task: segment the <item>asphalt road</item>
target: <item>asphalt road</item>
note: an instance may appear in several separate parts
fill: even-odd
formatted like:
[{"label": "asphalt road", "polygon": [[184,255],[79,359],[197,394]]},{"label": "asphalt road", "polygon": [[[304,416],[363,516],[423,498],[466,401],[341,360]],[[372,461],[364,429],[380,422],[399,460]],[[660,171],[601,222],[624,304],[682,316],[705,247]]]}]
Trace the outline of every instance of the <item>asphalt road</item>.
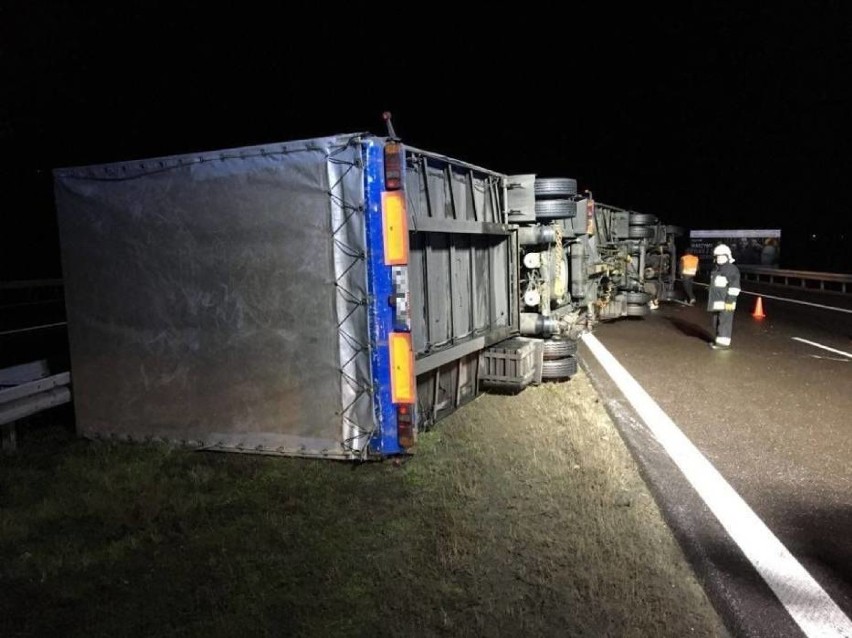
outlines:
[{"label": "asphalt road", "polygon": [[[709,349],[709,318],[701,289],[695,307],[666,301],[650,317],[625,319],[598,326],[595,335],[642,386],[842,610],[852,618],[852,314],[762,297],[765,319],[752,317],[756,296],[742,296],[735,319],[731,352]],[[736,636],[800,636],[804,634],[687,481],[584,345],[581,352],[585,367],[607,401],[675,533],[691,559],[710,596]],[[849,299],[830,295],[799,294],[747,285],[745,289],[777,296],[797,296],[810,302],[849,308]],[[804,339],[850,355],[829,351],[795,339]]]}]

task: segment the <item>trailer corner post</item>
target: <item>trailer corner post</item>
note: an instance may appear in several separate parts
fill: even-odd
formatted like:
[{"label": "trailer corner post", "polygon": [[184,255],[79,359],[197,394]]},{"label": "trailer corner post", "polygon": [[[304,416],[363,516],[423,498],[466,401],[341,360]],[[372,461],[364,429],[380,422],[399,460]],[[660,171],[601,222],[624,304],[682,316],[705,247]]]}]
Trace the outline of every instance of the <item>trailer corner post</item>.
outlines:
[{"label": "trailer corner post", "polygon": [[404,164],[397,163],[390,190],[386,189],[384,144],[379,140],[371,139],[363,143],[364,172],[366,204],[365,221],[369,307],[368,318],[370,341],[375,429],[369,445],[381,457],[404,453],[403,443],[410,445],[413,441],[410,425],[414,410],[416,387],[409,322],[396,316],[403,312],[407,318],[407,291],[400,293],[399,286],[407,286],[408,236],[404,189]]}]

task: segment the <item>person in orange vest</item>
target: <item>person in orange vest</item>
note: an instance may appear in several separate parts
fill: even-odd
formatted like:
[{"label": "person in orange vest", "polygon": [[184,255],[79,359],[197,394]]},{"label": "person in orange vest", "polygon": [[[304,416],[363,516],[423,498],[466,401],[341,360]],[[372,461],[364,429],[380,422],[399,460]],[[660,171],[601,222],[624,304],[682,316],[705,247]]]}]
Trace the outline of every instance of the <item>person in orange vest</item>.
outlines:
[{"label": "person in orange vest", "polygon": [[693,282],[698,270],[699,258],[693,252],[691,248],[687,248],[684,255],[680,259],[680,268],[683,287],[686,294],[689,305],[694,305],[696,301],[693,288]]}]

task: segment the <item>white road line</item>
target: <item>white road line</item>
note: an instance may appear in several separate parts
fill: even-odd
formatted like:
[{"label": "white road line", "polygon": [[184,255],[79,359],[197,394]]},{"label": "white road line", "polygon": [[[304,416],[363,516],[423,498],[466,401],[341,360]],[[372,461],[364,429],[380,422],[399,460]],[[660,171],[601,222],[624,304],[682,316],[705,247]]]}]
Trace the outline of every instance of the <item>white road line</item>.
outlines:
[{"label": "white road line", "polygon": [[852,353],[847,353],[847,352],[836,349],[811,341],[802,338],[796,337],[791,337],[791,339],[810,345],[816,347],[838,354],[851,358],[852,358]]},{"label": "white road line", "polygon": [[852,638],[852,622],[775,536],[651,397],[594,335],[586,333],[583,340],[693,487],[779,599],[793,619],[808,637]]}]

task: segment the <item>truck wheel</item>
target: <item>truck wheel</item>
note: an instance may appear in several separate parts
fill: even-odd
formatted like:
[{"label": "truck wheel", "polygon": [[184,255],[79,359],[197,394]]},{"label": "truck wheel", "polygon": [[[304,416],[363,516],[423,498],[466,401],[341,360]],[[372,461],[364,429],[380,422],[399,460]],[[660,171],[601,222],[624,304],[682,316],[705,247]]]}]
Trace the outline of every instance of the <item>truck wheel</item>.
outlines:
[{"label": "truck wheel", "polygon": [[551,339],[544,342],[544,360],[554,360],[573,355],[577,352],[577,341],[566,339]]},{"label": "truck wheel", "polygon": [[652,214],[634,213],[629,213],[629,225],[654,225],[658,223],[658,218]]},{"label": "truck wheel", "polygon": [[542,368],[542,379],[557,379],[569,377],[577,373],[577,361],[573,356],[560,359],[543,361]]},{"label": "truck wheel", "polygon": [[626,303],[631,304],[646,304],[650,301],[651,297],[649,293],[643,292],[625,292],[625,299]]},{"label": "truck wheel", "polygon": [[628,234],[629,238],[652,238],[656,236],[656,226],[634,225],[630,225]]},{"label": "truck wheel", "polygon": [[576,216],[576,202],[571,200],[557,199],[551,200],[543,200],[535,202],[535,212],[537,220],[554,220],[559,219],[572,218]]},{"label": "truck wheel", "polygon": [[534,191],[535,189],[535,197],[541,199],[562,198],[577,194],[577,183],[575,179],[569,178],[541,178],[535,180]]}]

